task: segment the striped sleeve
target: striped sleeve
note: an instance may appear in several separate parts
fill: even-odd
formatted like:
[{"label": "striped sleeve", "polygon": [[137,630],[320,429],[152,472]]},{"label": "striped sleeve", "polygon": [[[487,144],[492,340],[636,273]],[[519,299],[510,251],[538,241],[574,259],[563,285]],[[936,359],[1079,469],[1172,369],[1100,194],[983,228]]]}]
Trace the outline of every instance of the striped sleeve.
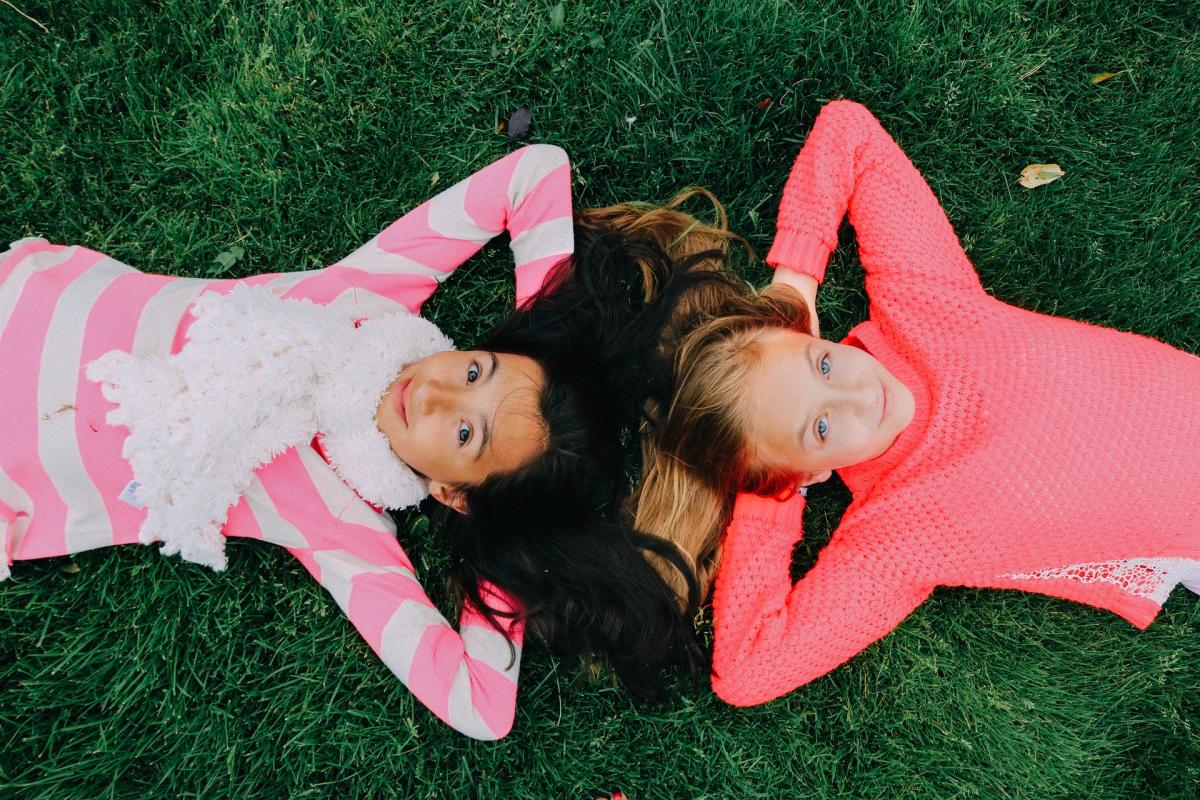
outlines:
[{"label": "striped sleeve", "polygon": [[487,166],[413,209],[345,258],[322,270],[276,275],[271,285],[289,297],[304,297],[323,304],[355,302],[367,315],[383,301],[401,303],[415,313],[444,279],[495,237],[507,230],[515,264],[517,305],[523,304],[536,293],[556,265],[573,252],[571,173],[567,153],[558,146],[539,144],[521,148]]},{"label": "striped sleeve", "polygon": [[[120,433],[105,426],[98,390],[82,376],[82,366],[100,345],[109,341],[128,346],[148,298],[155,294],[154,281],[109,257],[83,247],[67,247],[32,238],[16,242],[0,258],[0,426],[4,439],[0,452],[0,501],[12,514],[6,544],[7,557],[17,560],[72,553],[118,542],[129,527],[136,539],[137,524],[127,525],[130,515],[115,507],[122,467]],[[117,297],[123,300],[119,317],[109,314]]]},{"label": "striped sleeve", "polygon": [[[457,631],[436,608],[417,579],[413,565],[397,541],[391,519],[372,510],[328,466],[313,448],[291,449],[258,471],[256,483],[229,515],[227,534],[267,540],[285,546],[329,593],[376,654],[427,708],[450,726],[472,738],[492,740],[506,736],[513,723],[523,631],[519,622],[506,625],[510,642],[469,605],[463,612]],[[486,586],[484,595],[494,607],[513,609],[511,601],[497,589]]]}]

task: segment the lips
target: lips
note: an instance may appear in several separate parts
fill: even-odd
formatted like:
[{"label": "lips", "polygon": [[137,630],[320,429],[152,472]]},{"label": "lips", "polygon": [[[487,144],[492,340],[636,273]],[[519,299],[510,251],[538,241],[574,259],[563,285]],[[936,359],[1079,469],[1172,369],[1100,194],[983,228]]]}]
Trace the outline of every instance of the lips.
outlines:
[{"label": "lips", "polygon": [[408,389],[411,384],[411,378],[402,382],[397,381],[392,390],[391,395],[391,402],[406,427],[408,424],[407,414],[408,396]]}]

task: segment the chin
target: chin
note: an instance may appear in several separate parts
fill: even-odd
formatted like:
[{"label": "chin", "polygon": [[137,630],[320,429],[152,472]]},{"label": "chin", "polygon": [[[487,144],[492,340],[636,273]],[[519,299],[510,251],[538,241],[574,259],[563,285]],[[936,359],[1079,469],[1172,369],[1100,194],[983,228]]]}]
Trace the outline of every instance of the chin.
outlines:
[{"label": "chin", "polygon": [[874,450],[873,454],[868,457],[861,459],[854,463],[864,463],[879,457],[886,453],[894,441],[894,437],[881,444]]}]

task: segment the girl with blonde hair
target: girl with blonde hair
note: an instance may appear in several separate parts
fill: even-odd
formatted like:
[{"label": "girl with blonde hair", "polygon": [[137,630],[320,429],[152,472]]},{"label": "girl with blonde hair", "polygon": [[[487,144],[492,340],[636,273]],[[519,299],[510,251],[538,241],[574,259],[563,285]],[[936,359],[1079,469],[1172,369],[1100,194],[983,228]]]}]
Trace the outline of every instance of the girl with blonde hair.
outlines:
[{"label": "girl with blonde hair", "polygon": [[[715,570],[713,687],[724,700],[740,706],[766,702],[830,671],[891,631],[939,585],[1034,591],[1107,609],[1143,628],[1179,582],[1200,592],[1200,377],[1200,359],[1152,339],[1015,308],[987,294],[937,201],[920,174],[868,110],[857,103],[835,102],[822,109],[788,179],[768,263],[777,268],[774,283],[758,296],[729,282],[727,295],[681,340],[675,357],[679,385],[661,423],[651,434],[655,452],[638,499],[638,527],[681,544],[706,584]],[[857,234],[871,316],[838,344],[816,337],[813,299],[846,212]],[[814,566],[794,584],[789,575],[792,550],[801,533],[805,486],[828,479],[836,469],[854,498]]]}]

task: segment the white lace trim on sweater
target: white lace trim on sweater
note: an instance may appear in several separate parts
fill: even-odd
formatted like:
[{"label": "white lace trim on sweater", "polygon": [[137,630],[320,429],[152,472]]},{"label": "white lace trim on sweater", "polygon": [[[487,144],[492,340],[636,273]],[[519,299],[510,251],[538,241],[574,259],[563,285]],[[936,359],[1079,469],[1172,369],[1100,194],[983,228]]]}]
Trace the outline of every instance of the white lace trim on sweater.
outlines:
[{"label": "white lace trim on sweater", "polygon": [[1104,562],[1081,563],[1058,568],[1049,568],[1027,573],[1010,573],[1003,577],[1015,580],[1071,580],[1086,584],[1106,583],[1115,586],[1136,597],[1148,599],[1161,606],[1176,586],[1181,582],[1194,591],[1200,591],[1200,561],[1181,558],[1160,558],[1156,559],[1134,559]]}]

